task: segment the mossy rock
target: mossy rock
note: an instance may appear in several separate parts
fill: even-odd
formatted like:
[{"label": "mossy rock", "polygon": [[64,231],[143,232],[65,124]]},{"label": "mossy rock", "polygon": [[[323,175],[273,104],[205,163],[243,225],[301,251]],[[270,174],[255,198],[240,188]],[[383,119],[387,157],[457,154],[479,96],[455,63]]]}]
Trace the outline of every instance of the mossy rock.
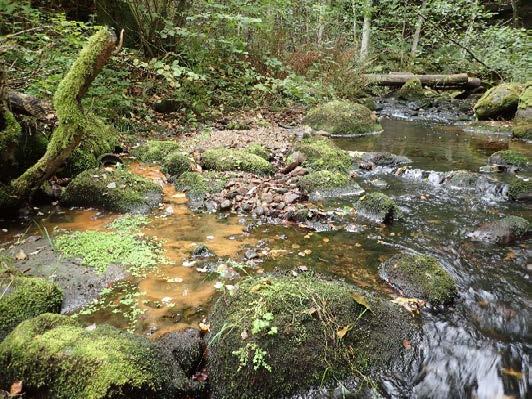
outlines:
[{"label": "mossy rock", "polygon": [[532,140],[532,83],[528,82],[524,90],[519,99],[518,109],[513,122],[512,132],[514,137],[527,140]]},{"label": "mossy rock", "polygon": [[310,192],[321,189],[326,189],[337,188],[345,186],[349,183],[350,179],[348,175],[344,173],[334,171],[324,170],[320,170],[316,171],[312,171],[308,174],[300,177],[297,183],[300,188],[308,192]]},{"label": "mossy rock", "polygon": [[511,120],[515,114],[518,108],[519,98],[522,91],[522,85],[511,83],[505,83],[496,86],[487,91],[477,102],[474,107],[474,112],[479,120],[502,119]]},{"label": "mossy rock", "polygon": [[486,243],[505,244],[513,242],[526,236],[530,229],[530,224],[525,218],[512,215],[490,223],[487,223],[481,226],[470,235],[474,240]]},{"label": "mossy rock", "polygon": [[60,313],[63,295],[60,289],[53,283],[45,279],[36,277],[28,277],[14,271],[9,265],[9,260],[4,259],[0,259],[0,298],[0,342],[21,322],[27,319],[32,318],[43,313]]},{"label": "mossy rock", "polygon": [[403,85],[397,92],[395,95],[398,99],[409,101],[415,101],[425,99],[425,95],[421,81],[418,79],[411,79],[406,82]]},{"label": "mossy rock", "polygon": [[[513,137],[519,139],[528,140],[532,140],[532,121],[528,120],[517,119],[513,121],[512,131]],[[531,111],[532,114],[532,108]]]},{"label": "mossy rock", "polygon": [[376,122],[371,110],[363,105],[343,100],[336,100],[327,103],[321,104],[314,108],[309,110],[304,120],[304,122],[316,130],[323,130],[334,135],[353,135],[371,133],[382,129],[380,125]]},{"label": "mossy rock", "polygon": [[185,172],[176,180],[175,184],[177,191],[186,192],[193,195],[203,195],[203,194],[220,192],[224,187],[228,179],[225,175],[219,172],[211,171],[205,171],[201,173],[197,172]]},{"label": "mossy rock", "polygon": [[132,155],[139,159],[140,161],[145,162],[161,162],[169,155],[174,152],[181,150],[180,146],[177,142],[169,140],[159,141],[161,140],[151,140],[136,148],[131,151]]},{"label": "mossy rock", "polygon": [[471,189],[476,187],[479,179],[479,175],[474,172],[466,170],[457,170],[455,171],[451,171],[446,174],[445,179],[445,183],[458,188],[466,188]]},{"label": "mossy rock", "polygon": [[179,176],[186,172],[191,170],[193,164],[191,158],[186,153],[179,151],[174,151],[165,157],[162,163],[162,171],[167,174],[173,176]]},{"label": "mossy rock", "polygon": [[71,155],[67,161],[63,169],[60,174],[66,177],[74,177],[86,170],[97,168],[99,167],[99,163],[97,158],[92,152],[77,148]]},{"label": "mossy rock", "polygon": [[363,216],[377,223],[391,223],[400,217],[400,211],[394,200],[388,196],[382,193],[375,192],[373,193],[369,193],[360,198],[358,202],[355,205],[357,212]]},{"label": "mossy rock", "polygon": [[422,299],[427,301],[434,305],[440,305],[450,303],[456,295],[457,291],[456,285],[453,279],[437,259],[432,256],[424,255],[401,254],[394,256],[382,264],[379,271],[380,277],[400,290],[404,296]]},{"label": "mossy rock", "polygon": [[515,166],[521,168],[528,166],[528,158],[524,155],[518,152],[511,150],[504,150],[493,153],[488,160],[488,164],[493,165],[511,166]]},{"label": "mossy rock", "polygon": [[86,328],[70,317],[61,315],[44,314],[35,318],[22,322],[0,345],[0,388],[8,389],[12,382],[22,380],[25,394],[29,397],[44,397],[64,399],[159,398],[175,398],[186,386],[186,380],[184,376],[159,349],[146,338],[134,335],[104,324],[93,328]]},{"label": "mossy rock", "polygon": [[253,143],[246,147],[246,151],[250,153],[254,154],[266,160],[269,160],[270,156],[270,152],[267,148],[262,145],[258,143]]},{"label": "mossy rock", "polygon": [[68,206],[96,207],[111,211],[126,213],[147,213],[162,201],[162,188],[155,183],[145,178],[133,174],[120,168],[109,170],[101,168],[87,170],[75,177],[68,185],[61,197],[61,202]]},{"label": "mossy rock", "polygon": [[508,184],[508,196],[513,200],[519,201],[520,200],[528,200],[528,201],[532,200],[532,180],[530,179],[525,180],[519,178],[515,178]]},{"label": "mossy rock", "polygon": [[337,147],[331,140],[323,138],[308,138],[296,143],[295,150],[303,154],[307,158],[303,163],[304,167],[317,171],[321,170],[325,170],[333,172],[341,172],[346,173],[351,169],[352,161],[347,151],[345,151]]},{"label": "mossy rock", "polygon": [[271,163],[260,156],[245,149],[216,148],[207,150],[202,154],[201,163],[204,169],[218,171],[243,171],[261,175],[273,173],[274,169]]},{"label": "mossy rock", "polygon": [[414,352],[404,350],[403,339],[413,340],[418,332],[412,317],[399,306],[345,283],[330,281],[314,276],[286,276],[270,275],[262,277],[254,277],[243,280],[233,295],[224,294],[215,304],[210,317],[209,353],[208,372],[214,397],[221,399],[237,398],[246,399],[291,397],[299,394],[304,395],[310,388],[328,386],[355,376],[367,376],[389,366],[395,361],[403,361]]},{"label": "mossy rock", "polygon": [[13,191],[11,186],[0,183],[0,215],[8,215],[12,211],[16,209],[19,204],[19,200],[13,195]]}]

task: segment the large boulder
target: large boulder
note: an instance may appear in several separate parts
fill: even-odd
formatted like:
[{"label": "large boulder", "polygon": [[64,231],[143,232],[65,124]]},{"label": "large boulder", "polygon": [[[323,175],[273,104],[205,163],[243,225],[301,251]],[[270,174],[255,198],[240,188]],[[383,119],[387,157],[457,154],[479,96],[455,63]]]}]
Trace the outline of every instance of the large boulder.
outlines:
[{"label": "large boulder", "polygon": [[402,308],[386,300],[345,283],[330,281],[314,276],[304,276],[294,277],[271,275],[249,278],[241,282],[233,295],[224,294],[215,304],[210,317],[211,327],[209,342],[208,372],[214,397],[221,399],[256,399],[289,397],[306,392],[313,387],[327,387],[347,379],[351,379],[396,367],[406,367],[404,362],[413,356],[414,351],[405,349],[403,341],[414,342],[418,331],[413,318]]},{"label": "large boulder", "polygon": [[202,167],[207,170],[222,171],[243,171],[261,175],[273,173],[274,169],[271,163],[266,159],[261,156],[256,154],[255,148],[251,150],[244,149],[215,148],[207,150],[202,154],[201,161]]},{"label": "large boulder", "polygon": [[481,225],[478,229],[471,233],[470,236],[473,240],[480,241],[486,243],[507,244],[519,239],[527,235],[530,228],[530,223],[524,218],[511,215],[513,216],[507,216],[499,220]]},{"label": "large boulder", "polygon": [[502,151],[498,151],[494,153],[489,157],[488,162],[489,165],[495,165],[507,167],[512,167],[523,168],[528,165],[528,158],[524,155],[518,152],[511,150],[504,150]]},{"label": "large boulder", "polygon": [[107,325],[86,328],[70,317],[61,315],[44,314],[19,324],[0,345],[0,388],[7,389],[14,381],[23,381],[24,393],[29,397],[45,397],[63,399],[158,398],[176,398],[177,394],[186,391],[188,382],[184,374],[159,348],[144,337],[137,336]]},{"label": "large boulder", "polygon": [[425,100],[425,95],[421,81],[418,79],[410,79],[402,85],[402,87],[396,92],[395,97],[402,100],[410,101],[414,101]]},{"label": "large boulder", "polygon": [[295,151],[303,155],[303,166],[309,169],[316,170],[326,170],[346,173],[352,168],[352,162],[348,152],[337,147],[331,140],[323,138],[316,138],[315,137],[305,139],[295,144]]},{"label": "large boulder", "polygon": [[61,290],[53,283],[43,278],[24,276],[16,271],[9,265],[11,260],[1,256],[0,264],[0,341],[4,339],[6,335],[20,323],[25,320],[36,316],[43,313],[60,313],[63,296]]},{"label": "large boulder", "polygon": [[496,86],[487,91],[477,102],[474,107],[475,114],[479,120],[502,119],[509,120],[513,118],[517,110],[520,95],[522,91],[522,87],[520,85],[511,83],[505,83]]},{"label": "large boulder", "polygon": [[375,117],[371,110],[363,105],[343,100],[335,100],[330,102],[318,105],[318,106],[309,110],[305,118],[304,122],[316,130],[323,130],[334,135],[357,135],[375,132],[383,129],[377,122]]},{"label": "large boulder", "polygon": [[451,302],[457,291],[455,282],[437,259],[431,256],[425,255],[401,254],[394,256],[383,263],[380,267],[379,274],[381,278],[397,288],[406,296],[413,297],[427,301],[434,305],[439,305]]},{"label": "large boulder", "polygon": [[512,200],[519,201],[532,201],[532,179],[528,178],[524,178],[514,177],[508,185],[508,195]]},{"label": "large boulder", "polygon": [[532,83],[528,82],[525,89],[519,98],[519,102],[518,107],[513,123],[513,127],[512,129],[514,137],[528,140],[532,140]]},{"label": "large boulder", "polygon": [[75,206],[96,207],[111,211],[126,213],[147,213],[162,201],[162,188],[152,181],[119,168],[102,168],[98,169],[92,169],[82,172],[71,181],[61,196],[61,202],[68,206]]},{"label": "large boulder", "polygon": [[364,217],[378,223],[391,223],[400,217],[400,211],[394,200],[388,196],[382,193],[375,192],[373,193],[369,193],[360,198],[355,205],[357,212]]}]

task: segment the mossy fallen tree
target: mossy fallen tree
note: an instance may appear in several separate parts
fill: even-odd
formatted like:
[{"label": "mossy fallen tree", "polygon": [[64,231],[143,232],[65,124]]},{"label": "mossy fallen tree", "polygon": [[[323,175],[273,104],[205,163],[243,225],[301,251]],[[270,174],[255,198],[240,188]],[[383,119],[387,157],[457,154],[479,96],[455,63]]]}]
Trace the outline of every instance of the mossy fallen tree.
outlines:
[{"label": "mossy fallen tree", "polygon": [[116,35],[106,28],[102,28],[91,37],[66,75],[60,83],[54,95],[53,103],[58,119],[58,125],[51,138],[45,154],[31,167],[20,176],[11,182],[13,196],[20,200],[25,199],[47,179],[53,175],[69,158],[85,137],[90,136],[90,128],[94,123],[92,116],[84,111],[81,102],[90,85],[107,62],[117,47],[117,40]]}]

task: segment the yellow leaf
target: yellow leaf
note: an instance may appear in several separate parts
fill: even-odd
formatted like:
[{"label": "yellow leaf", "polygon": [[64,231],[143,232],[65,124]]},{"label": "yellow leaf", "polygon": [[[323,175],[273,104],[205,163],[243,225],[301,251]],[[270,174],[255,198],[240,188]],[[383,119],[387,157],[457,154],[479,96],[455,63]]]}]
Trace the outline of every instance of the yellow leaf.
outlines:
[{"label": "yellow leaf", "polygon": [[366,297],[357,293],[353,292],[351,295],[354,300],[360,305],[364,307],[369,310],[371,310],[371,309],[368,302],[367,301]]},{"label": "yellow leaf", "polygon": [[345,336],[352,328],[352,326],[350,325],[348,325],[341,328],[337,329],[336,333],[337,337],[341,339],[345,337]]}]

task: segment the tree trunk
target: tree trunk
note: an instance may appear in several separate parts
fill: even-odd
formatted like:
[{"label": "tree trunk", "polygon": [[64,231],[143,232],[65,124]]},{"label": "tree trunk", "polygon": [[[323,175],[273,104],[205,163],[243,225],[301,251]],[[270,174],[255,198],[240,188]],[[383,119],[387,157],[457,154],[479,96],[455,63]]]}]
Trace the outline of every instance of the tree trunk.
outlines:
[{"label": "tree trunk", "polygon": [[52,135],[46,152],[40,160],[11,183],[15,196],[21,199],[28,197],[32,191],[41,186],[43,182],[54,174],[65,162],[83,139],[85,135],[85,128],[91,123],[87,118],[86,114],[82,108],[81,100],[86,93],[90,85],[109,59],[116,48],[116,36],[106,28],[102,29],[92,36],[66,75],[58,86],[54,96],[54,105],[58,119],[58,126]]},{"label": "tree trunk", "polygon": [[364,62],[366,59],[369,51],[371,28],[371,19],[373,0],[368,0],[366,5],[366,9],[364,11],[364,16],[361,41],[360,54],[359,56],[360,62]]},{"label": "tree trunk", "polygon": [[413,60],[416,56],[418,46],[420,38],[423,22],[424,18],[423,15],[425,11],[427,6],[428,0],[423,0],[421,7],[420,14],[417,19],[416,24],[416,26],[413,38],[411,50],[411,57]]}]

